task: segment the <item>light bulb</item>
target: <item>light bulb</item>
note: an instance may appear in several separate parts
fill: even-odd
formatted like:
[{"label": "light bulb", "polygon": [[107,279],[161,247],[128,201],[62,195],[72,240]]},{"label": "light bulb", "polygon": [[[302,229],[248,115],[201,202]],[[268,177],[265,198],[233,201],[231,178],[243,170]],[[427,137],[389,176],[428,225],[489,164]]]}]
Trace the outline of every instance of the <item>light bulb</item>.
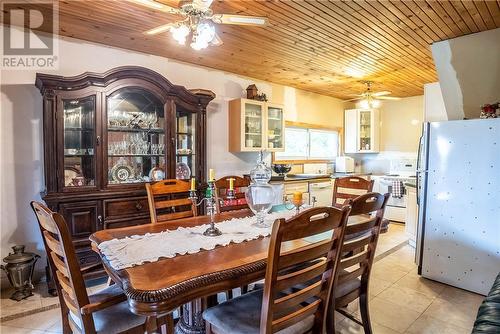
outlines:
[{"label": "light bulb", "polygon": [[360,101],[360,104],[361,108],[368,109],[370,107],[369,102],[367,99],[364,99]]},{"label": "light bulb", "polygon": [[375,99],[373,101],[372,99],[371,106],[373,108],[378,108],[380,105],[380,101]]},{"label": "light bulb", "polygon": [[204,43],[198,40],[194,41],[189,45],[193,48],[193,49],[198,51],[207,47],[208,47],[208,43]]},{"label": "light bulb", "polygon": [[180,26],[172,28],[171,27],[171,32],[172,36],[179,44],[184,45],[185,45],[186,39],[189,34],[190,30],[186,25],[180,25]]},{"label": "light bulb", "polygon": [[196,33],[193,37],[193,41],[191,45],[192,49],[199,50],[208,47],[208,44],[214,39],[215,35],[215,30],[214,26],[209,24],[210,23],[202,23],[198,25],[196,29]]}]

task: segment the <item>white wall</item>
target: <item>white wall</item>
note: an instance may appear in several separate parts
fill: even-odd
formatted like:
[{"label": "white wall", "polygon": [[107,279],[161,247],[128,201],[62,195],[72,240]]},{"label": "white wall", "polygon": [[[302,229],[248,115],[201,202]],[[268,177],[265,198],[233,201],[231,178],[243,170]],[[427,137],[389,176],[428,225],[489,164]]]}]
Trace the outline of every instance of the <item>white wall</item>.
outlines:
[{"label": "white wall", "polygon": [[439,82],[424,84],[424,122],[431,122],[444,121],[448,120],[448,116],[446,110],[444,102],[440,84]]},{"label": "white wall", "polygon": [[480,105],[498,102],[500,98],[500,28],[497,28],[432,44],[432,52],[438,75],[449,120],[467,118],[478,118],[480,113]]},{"label": "white wall", "polygon": [[[81,74],[86,71],[102,72],[118,66],[135,65],[146,67],[162,74],[173,83],[191,88],[201,88],[213,90],[218,97],[208,106],[208,167],[215,168],[218,176],[230,174],[241,174],[249,171],[257,158],[257,154],[250,153],[234,154],[228,152],[227,141],[227,101],[244,96],[246,87],[252,83],[256,83],[260,91],[265,92],[271,101],[285,104],[287,111],[286,118],[303,122],[322,122],[333,126],[342,124],[343,105],[340,100],[294,89],[232,74],[170,60],[165,58],[105,46],[68,38],[61,38],[59,46],[59,68],[54,74],[69,76]],[[42,99],[34,84],[36,71],[1,71],[0,151],[1,163],[0,175],[2,187],[1,192],[1,257],[6,256],[11,245],[26,243],[28,250],[42,253],[39,232],[29,205],[30,200],[40,200],[39,192],[44,189],[43,172],[42,127]],[[307,104],[309,110],[303,110]]]},{"label": "white wall", "polygon": [[387,100],[381,101],[380,109],[380,152],[376,154],[351,154],[351,156],[359,162],[360,167],[359,171],[377,174],[388,173],[390,168],[390,161],[394,159],[416,159],[419,140],[421,133],[424,114],[424,96],[416,96],[399,99],[401,100]]},{"label": "white wall", "polygon": [[389,100],[383,101],[380,108],[381,112],[380,147],[381,151],[416,152],[418,149],[418,142],[421,134],[424,110],[424,96],[415,96],[413,97],[403,98],[400,100]]}]

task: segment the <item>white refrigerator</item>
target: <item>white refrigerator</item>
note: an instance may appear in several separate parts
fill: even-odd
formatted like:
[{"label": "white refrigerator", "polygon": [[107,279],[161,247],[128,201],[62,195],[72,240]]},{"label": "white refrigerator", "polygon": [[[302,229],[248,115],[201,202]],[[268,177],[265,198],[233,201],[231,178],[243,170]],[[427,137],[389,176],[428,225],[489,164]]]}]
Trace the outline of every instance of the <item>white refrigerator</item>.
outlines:
[{"label": "white refrigerator", "polygon": [[500,270],[500,119],[478,119],[470,120],[424,123],[417,165],[417,200],[419,208],[416,261],[419,267],[419,274],[424,277],[477,293],[487,294]]}]

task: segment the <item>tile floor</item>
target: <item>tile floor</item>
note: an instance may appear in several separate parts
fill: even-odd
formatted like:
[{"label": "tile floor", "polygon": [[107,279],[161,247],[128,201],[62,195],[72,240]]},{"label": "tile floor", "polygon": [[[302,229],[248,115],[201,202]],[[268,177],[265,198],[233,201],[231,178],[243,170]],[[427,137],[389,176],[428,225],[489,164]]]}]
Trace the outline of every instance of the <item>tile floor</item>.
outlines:
[{"label": "tile floor", "polygon": [[[470,333],[476,315],[477,309],[484,297],[479,295],[422,278],[418,276],[414,262],[414,250],[405,244],[404,226],[392,223],[388,233],[381,235],[377,249],[377,255],[372,274],[370,286],[370,309],[373,329],[375,334],[390,334],[397,333],[420,334],[453,334]],[[8,321],[0,323],[0,334],[31,333],[35,334],[48,333],[61,333],[61,326],[59,309],[57,308]],[[355,323],[337,313],[337,333],[363,333],[362,328]],[[347,308],[359,317],[357,303],[353,303]],[[2,297],[2,314],[9,311],[10,306],[5,304]],[[39,304],[38,300],[30,303]],[[90,290],[98,288],[94,286]]]},{"label": "tile floor", "polygon": [[17,317],[24,313],[28,313],[43,309],[53,308],[59,304],[59,299],[48,294],[46,283],[40,283],[36,285],[32,296],[24,300],[18,302],[10,299],[9,298],[13,291],[10,286],[2,287],[0,295],[0,318],[1,320]]}]

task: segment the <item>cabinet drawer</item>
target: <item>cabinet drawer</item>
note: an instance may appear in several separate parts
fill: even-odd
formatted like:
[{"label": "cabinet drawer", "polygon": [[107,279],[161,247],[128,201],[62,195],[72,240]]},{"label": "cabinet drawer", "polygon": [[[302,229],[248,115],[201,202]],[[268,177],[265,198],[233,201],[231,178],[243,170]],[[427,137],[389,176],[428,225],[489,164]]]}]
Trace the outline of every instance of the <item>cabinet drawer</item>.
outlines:
[{"label": "cabinet drawer", "polygon": [[149,213],[149,210],[147,197],[138,197],[134,198],[130,198],[111,200],[104,200],[104,214],[105,220],[116,217],[121,217],[133,215],[139,215],[143,216]]},{"label": "cabinet drawer", "polygon": [[291,194],[295,192],[301,192],[305,193],[309,191],[307,182],[303,182],[305,183],[299,183],[285,184],[285,194]]},{"label": "cabinet drawer", "polygon": [[105,221],[105,229],[119,228],[123,227],[127,227],[145,224],[150,224],[151,222],[150,218],[149,217],[145,217],[141,218],[139,217],[135,219],[123,219],[119,220]]}]

